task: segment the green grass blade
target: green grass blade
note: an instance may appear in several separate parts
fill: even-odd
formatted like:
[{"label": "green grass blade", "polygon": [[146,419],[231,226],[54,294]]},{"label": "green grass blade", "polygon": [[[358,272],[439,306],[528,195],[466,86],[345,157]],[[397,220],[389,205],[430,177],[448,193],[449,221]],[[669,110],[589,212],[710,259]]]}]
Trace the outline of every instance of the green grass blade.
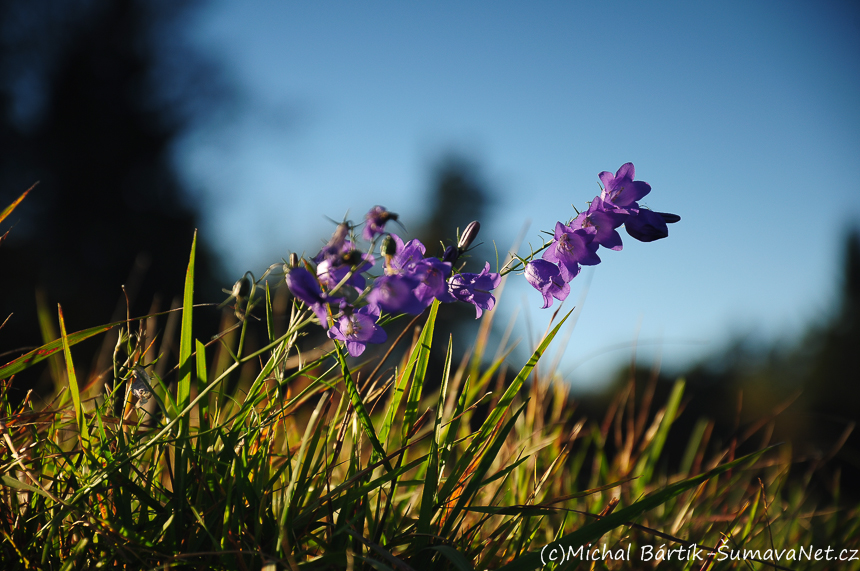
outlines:
[{"label": "green grass blade", "polygon": [[[773,446],[742,457],[732,462],[720,466],[700,475],[676,483],[665,487],[651,494],[629,506],[616,511],[594,522],[584,526],[564,536],[557,541],[561,547],[585,545],[595,540],[611,530],[622,526],[635,519],[645,512],[660,506],[683,492],[696,486],[716,476],[759,458],[764,453],[774,448]],[[543,567],[541,550],[536,550],[528,553],[508,564],[500,568],[500,571],[529,571]]]},{"label": "green grass blade", "polygon": [[[386,454],[384,449],[374,429],[372,422],[353,378],[352,378],[345,359],[341,345],[337,342],[335,342],[336,355],[341,366],[341,370],[345,386],[358,419],[362,427],[376,454],[381,458],[385,458]],[[385,466],[389,472],[393,469],[390,464],[386,459]]]},{"label": "green grass blade", "polygon": [[[193,365],[192,356],[192,347],[193,343],[192,332],[194,273],[196,242],[197,235],[195,230],[185,281],[181,325],[179,355],[179,379],[177,389],[177,406],[180,410],[185,409],[190,400],[190,389]],[[180,422],[180,435],[186,435],[188,430],[188,423],[186,419]]]},{"label": "green grass blade", "polygon": [[433,515],[433,509],[439,481],[440,457],[439,452],[440,448],[442,415],[446,398],[452,358],[453,340],[449,335],[449,343],[443,371],[443,379],[436,411],[434,434],[428,459],[417,526],[417,530],[419,537],[418,541],[420,546],[426,545]]},{"label": "green grass blade", "polygon": [[0,380],[6,379],[46,359],[57,352],[64,350],[64,343],[70,347],[93,336],[103,333],[117,326],[125,323],[125,321],[119,321],[77,332],[67,335],[65,339],[61,338],[51,342],[31,351],[0,367]]},{"label": "green grass blade", "polygon": [[69,386],[75,412],[76,422],[82,439],[88,443],[89,437],[78,384],[70,351],[70,347],[66,331],[62,308],[58,303],[59,322],[67,375]]},{"label": "green grass blade", "polygon": [[[195,340],[196,369],[197,377],[197,395],[203,392],[207,383],[207,369],[205,349],[205,345],[198,340]],[[209,399],[207,398],[199,402],[199,424],[201,433],[210,429],[209,409]]]},{"label": "green grass blade", "polygon": [[439,305],[439,301],[434,298],[430,312],[415,349],[417,356],[414,374],[406,404],[406,408],[401,429],[401,438],[404,443],[408,434],[418,415],[418,407],[421,397],[429,359],[435,322]]},{"label": "green grass blade", "polygon": [[27,195],[38,183],[38,182],[33,185],[21,195],[1,212],[0,213],[0,222],[2,222],[24,199]]},{"label": "green grass blade", "polygon": [[509,409],[516,395],[557,333],[574,310],[571,310],[549,333],[536,349],[526,364],[502,396],[496,406],[492,409],[468,448],[454,468],[453,472],[446,482],[439,495],[439,502],[446,501],[457,484],[460,476],[469,464],[473,460]]},{"label": "green grass blade", "polygon": [[684,379],[679,379],[675,384],[668,400],[663,417],[656,433],[649,446],[648,453],[642,456],[634,471],[634,475],[641,475],[636,485],[640,492],[651,479],[662,451],[671,426],[675,419],[683,395],[685,384]]}]

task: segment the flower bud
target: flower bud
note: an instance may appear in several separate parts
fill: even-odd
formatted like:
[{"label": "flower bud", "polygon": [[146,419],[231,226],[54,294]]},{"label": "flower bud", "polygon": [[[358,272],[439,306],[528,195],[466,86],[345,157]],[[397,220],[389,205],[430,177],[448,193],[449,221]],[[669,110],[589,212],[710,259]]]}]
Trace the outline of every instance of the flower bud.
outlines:
[{"label": "flower bud", "polygon": [[250,280],[244,276],[236,281],[231,291],[231,295],[238,300],[243,299],[249,295],[251,287]]},{"label": "flower bud", "polygon": [[457,260],[459,256],[459,251],[453,246],[448,246],[445,250],[442,257],[442,262],[448,262],[454,264]]},{"label": "flower bud", "polygon": [[289,267],[292,268],[298,267],[299,263],[299,256],[294,252],[290,254],[289,263]]},{"label": "flower bud", "polygon": [[480,223],[477,221],[472,221],[466,228],[460,238],[458,245],[458,251],[460,255],[465,252],[476,238],[480,230]]},{"label": "flower bud", "polygon": [[390,234],[386,235],[382,242],[380,249],[382,254],[387,257],[394,256],[397,252],[397,244]]},{"label": "flower bud", "polygon": [[658,213],[663,219],[667,223],[675,223],[681,220],[680,216],[675,214],[658,212]]}]

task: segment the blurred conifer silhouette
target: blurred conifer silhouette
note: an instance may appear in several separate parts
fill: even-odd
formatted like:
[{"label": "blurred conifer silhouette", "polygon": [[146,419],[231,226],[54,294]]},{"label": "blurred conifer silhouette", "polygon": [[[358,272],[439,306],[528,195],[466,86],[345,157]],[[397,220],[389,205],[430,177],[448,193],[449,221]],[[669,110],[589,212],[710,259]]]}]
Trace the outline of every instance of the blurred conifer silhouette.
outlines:
[{"label": "blurred conifer silhouette", "polygon": [[[184,43],[180,29],[198,3],[191,1],[112,0],[107,2],[53,0],[1,0],[0,11],[0,204],[6,205],[37,180],[41,182],[7,221],[14,225],[0,252],[0,321],[15,312],[0,334],[0,361],[7,362],[19,354],[15,349],[41,344],[34,291],[41,290],[49,310],[56,320],[56,303],[62,303],[68,327],[75,331],[125,316],[124,283],[131,299],[131,316],[147,314],[156,298],[162,311],[181,290],[197,218],[192,199],[176,171],[171,152],[178,137],[197,120],[224,102],[227,91],[213,67]],[[220,295],[214,260],[202,235],[198,241],[196,301],[216,301]]]}]

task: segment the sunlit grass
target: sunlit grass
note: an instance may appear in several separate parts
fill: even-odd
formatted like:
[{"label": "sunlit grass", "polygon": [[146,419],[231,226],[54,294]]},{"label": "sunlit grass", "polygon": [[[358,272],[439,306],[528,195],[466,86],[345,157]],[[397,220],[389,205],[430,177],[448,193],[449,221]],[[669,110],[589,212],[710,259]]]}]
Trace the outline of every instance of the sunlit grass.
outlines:
[{"label": "sunlit grass", "polygon": [[[565,322],[561,315],[515,374],[508,374],[508,347],[489,347],[490,313],[468,357],[455,364],[452,338],[435,324],[440,307],[437,301],[396,340],[403,357],[383,364],[379,353],[357,363],[331,342],[308,354],[298,350],[313,313],[292,300],[279,315],[269,286],[252,288],[246,303],[265,325],[266,339],[252,347],[246,334],[251,318],[226,324],[224,333],[213,340],[196,339],[192,319],[195,255],[192,246],[179,321],[178,361],[152,366],[156,352],[147,317],[68,334],[60,308],[58,340],[1,367],[2,489],[2,569],[158,569],[174,567],[213,569],[533,569],[590,544],[634,560],[568,561],[579,568],[758,569],[770,566],[766,561],[678,561],[682,550],[741,549],[765,551],[832,547],[836,554],[860,546],[858,506],[813,503],[807,492],[808,478],[795,478],[790,444],[769,448],[765,431],[741,434],[725,448],[713,447],[708,437],[713,427],[703,419],[691,433],[682,458],[668,458],[665,444],[677,415],[683,414],[684,382],[679,379],[666,402],[651,402],[652,388],[630,383],[613,401],[603,419],[580,419],[568,391],[550,367],[535,368]],[[8,392],[15,373],[62,352],[56,398],[38,405],[29,398],[14,408]],[[110,376],[84,386],[74,364],[74,344],[112,328],[120,330]],[[858,561],[782,561],[779,569],[860,569]],[[677,549],[672,562],[642,561],[642,554]],[[431,354],[445,359],[441,376],[429,377]],[[754,453],[738,458],[736,451],[753,446]],[[486,363],[481,355],[499,355]]]}]

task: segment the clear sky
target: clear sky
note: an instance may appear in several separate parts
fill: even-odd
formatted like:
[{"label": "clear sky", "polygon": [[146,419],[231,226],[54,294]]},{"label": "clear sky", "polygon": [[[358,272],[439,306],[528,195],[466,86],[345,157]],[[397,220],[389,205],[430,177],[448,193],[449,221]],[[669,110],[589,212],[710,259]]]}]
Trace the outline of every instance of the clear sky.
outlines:
[{"label": "clear sky", "polygon": [[[205,207],[204,232],[214,237],[237,276],[248,269],[257,273],[292,250],[314,250],[333,228],[323,217],[359,219],[374,204],[383,204],[407,222],[419,220],[427,203],[432,165],[452,150],[473,160],[493,195],[493,216],[485,221],[481,237],[506,249],[526,221],[532,222],[526,238],[539,246],[540,232],[571,216],[598,192],[597,174],[632,160],[639,178],[652,184],[645,205],[682,216],[666,240],[642,245],[623,233],[624,251],[601,250],[603,263],[575,278],[566,308],[578,303],[581,312],[561,367],[574,384],[598,383],[613,366],[630,358],[630,343],[638,337],[642,359],[658,353],[667,367],[678,367],[723,346],[731,335],[746,334],[789,341],[831,311],[838,287],[843,235],[860,220],[860,10],[854,1],[588,2],[306,2],[221,0],[204,9],[190,31],[195,43],[219,61],[242,95],[232,113],[184,140],[177,159]],[[512,276],[499,309],[504,321],[516,311],[538,331],[544,330],[551,310],[539,310],[543,299],[519,276]]]}]

